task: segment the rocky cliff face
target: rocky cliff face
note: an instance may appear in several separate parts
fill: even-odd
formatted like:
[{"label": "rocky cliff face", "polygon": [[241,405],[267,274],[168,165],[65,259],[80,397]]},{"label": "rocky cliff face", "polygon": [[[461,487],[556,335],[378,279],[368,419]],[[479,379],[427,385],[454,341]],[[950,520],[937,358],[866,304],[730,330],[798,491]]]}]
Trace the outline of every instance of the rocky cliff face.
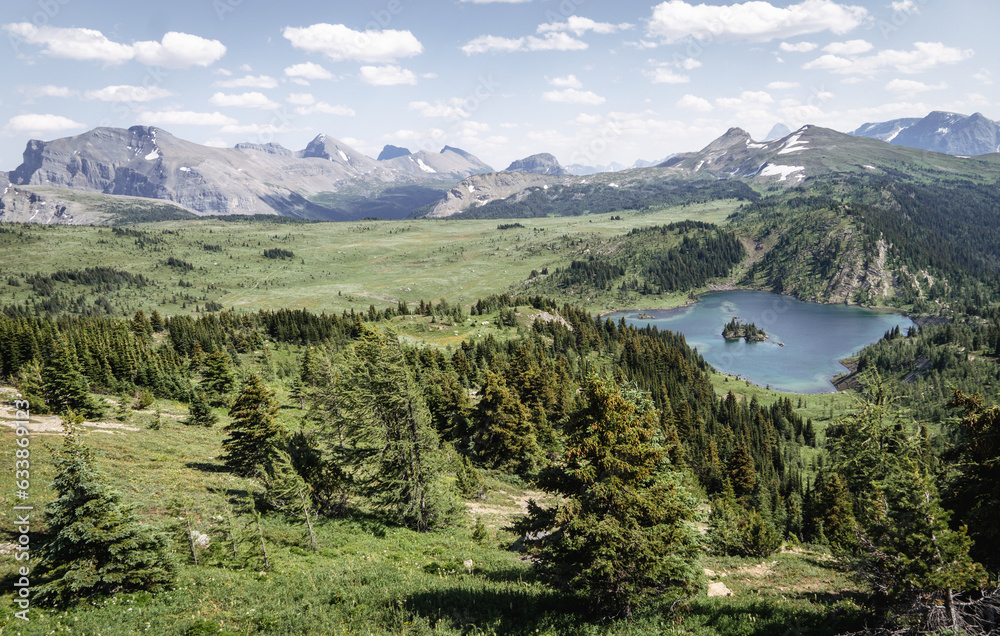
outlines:
[{"label": "rocky cliff face", "polygon": [[446,195],[426,216],[430,218],[439,218],[451,216],[465,210],[487,204],[491,201],[502,200],[519,195],[534,187],[546,187],[561,181],[559,177],[521,172],[503,172],[475,175],[462,181],[449,191]]}]

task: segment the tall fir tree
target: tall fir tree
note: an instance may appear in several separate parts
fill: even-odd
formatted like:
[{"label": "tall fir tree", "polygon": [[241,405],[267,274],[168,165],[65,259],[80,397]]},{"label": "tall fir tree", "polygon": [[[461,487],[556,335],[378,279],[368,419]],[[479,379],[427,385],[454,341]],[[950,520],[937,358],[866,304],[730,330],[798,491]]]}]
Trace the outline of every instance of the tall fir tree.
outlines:
[{"label": "tall fir tree", "polygon": [[586,405],[570,417],[564,463],[542,473],[542,488],[560,496],[563,502],[551,508],[542,508],[531,501],[528,516],[514,526],[521,532],[549,532],[536,552],[543,574],[558,586],[587,593],[595,611],[605,616],[629,616],[644,600],[657,596],[687,596],[697,589],[699,578],[697,563],[701,545],[690,523],[698,500],[682,486],[683,475],[670,467],[658,440],[659,416],[648,397],[636,390],[621,388],[592,377],[585,390]]},{"label": "tall fir tree", "polygon": [[228,437],[222,442],[224,453],[222,458],[226,466],[238,474],[244,476],[252,475],[259,466],[266,470],[270,468],[284,436],[284,431],[277,419],[279,408],[272,391],[266,387],[260,377],[254,374],[248,378],[241,392],[230,408],[229,414],[233,419],[225,428]]},{"label": "tall fir tree", "polygon": [[120,495],[109,487],[95,465],[91,451],[83,445],[71,423],[55,462],[57,473],[53,483],[56,498],[46,506],[45,516],[50,536],[40,547],[40,560],[34,574],[43,583],[34,589],[38,599],[54,605],[123,592],[160,589],[174,580],[175,565],[169,553],[167,540],[139,522],[132,508],[123,503]]}]

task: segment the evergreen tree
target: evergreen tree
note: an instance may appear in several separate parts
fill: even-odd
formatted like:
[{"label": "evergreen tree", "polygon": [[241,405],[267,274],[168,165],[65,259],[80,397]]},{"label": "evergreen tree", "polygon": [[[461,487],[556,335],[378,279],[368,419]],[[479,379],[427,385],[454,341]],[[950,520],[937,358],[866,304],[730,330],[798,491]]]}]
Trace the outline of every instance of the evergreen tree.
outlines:
[{"label": "evergreen tree", "polygon": [[186,424],[210,427],[216,423],[218,418],[211,407],[204,391],[199,390],[195,392],[189,407],[189,415],[185,422]]},{"label": "evergreen tree", "polygon": [[216,349],[206,358],[202,384],[213,406],[223,406],[227,404],[229,395],[235,387],[236,382],[230,369],[229,359],[225,352],[220,349]]},{"label": "evergreen tree", "polygon": [[40,561],[35,574],[44,582],[34,590],[40,600],[57,605],[96,596],[161,588],[173,580],[175,566],[168,552],[166,540],[138,522],[133,510],[122,502],[120,495],[109,488],[94,464],[92,453],[81,442],[76,431],[70,428],[55,462],[57,473],[53,485],[57,498],[47,506],[45,516],[51,536],[40,548]]},{"label": "evergreen tree", "polygon": [[959,628],[954,593],[978,588],[986,583],[985,571],[970,556],[971,541],[963,528],[955,530],[948,527],[949,514],[943,507],[930,475],[919,437],[895,409],[882,380],[877,375],[868,379],[866,397],[853,414],[843,420],[832,449],[835,469],[845,477],[855,499],[859,529],[858,548],[853,554],[853,569],[870,582],[875,590],[906,606],[919,597],[934,599],[945,607],[949,628]]},{"label": "evergreen tree", "polygon": [[249,476],[260,466],[266,470],[270,467],[284,434],[283,429],[276,418],[279,408],[274,397],[274,393],[265,386],[259,376],[251,375],[246,382],[240,394],[232,404],[228,414],[234,419],[224,428],[228,436],[222,443],[224,451],[222,458],[226,466],[241,476]]},{"label": "evergreen tree", "polygon": [[45,399],[45,392],[41,366],[36,359],[22,365],[14,382],[21,394],[21,399],[28,401],[30,412],[36,415],[44,415],[52,412]]},{"label": "evergreen tree", "polygon": [[270,504],[276,508],[296,517],[301,517],[307,529],[310,548],[314,553],[317,549],[316,537],[313,526],[313,520],[315,516],[314,506],[310,487],[295,469],[288,453],[278,449],[274,460],[272,470],[261,475],[266,491],[266,495]]},{"label": "evergreen tree", "polygon": [[103,415],[104,409],[90,394],[89,384],[75,364],[74,357],[66,340],[63,339],[56,343],[51,359],[42,371],[43,390],[46,404],[56,413],[64,415],[72,411],[88,419],[98,419]]},{"label": "evergreen tree", "polygon": [[966,395],[956,390],[950,406],[964,408],[964,413],[957,427],[957,443],[946,459],[952,459],[955,472],[948,483],[945,500],[954,510],[963,523],[967,523],[971,537],[976,541],[971,553],[985,565],[995,570],[1000,569],[1000,406],[986,407],[982,397]]},{"label": "evergreen tree", "polygon": [[476,405],[473,416],[476,426],[474,445],[476,453],[489,467],[520,472],[531,470],[538,464],[541,453],[528,409],[520,402],[516,394],[508,388],[501,376],[487,369],[484,383],[480,391],[480,402]]},{"label": "evergreen tree", "polygon": [[443,481],[443,459],[439,450],[439,440],[430,422],[430,415],[396,336],[365,327],[359,340],[346,354],[339,380],[340,408],[346,423],[346,432],[357,469],[356,477],[379,508],[391,514],[402,524],[421,532],[450,523],[455,511],[455,504]]},{"label": "evergreen tree", "polygon": [[699,542],[688,521],[693,517],[696,499],[682,487],[682,475],[668,467],[665,453],[656,440],[659,416],[646,396],[634,389],[623,389],[593,377],[585,389],[586,405],[570,417],[564,464],[543,473],[542,488],[561,496],[564,502],[552,508],[542,508],[531,501],[528,516],[515,526],[521,532],[550,532],[536,552],[544,574],[558,586],[586,592],[596,611],[606,616],[628,616],[646,598],[657,595],[688,595],[697,589]]}]

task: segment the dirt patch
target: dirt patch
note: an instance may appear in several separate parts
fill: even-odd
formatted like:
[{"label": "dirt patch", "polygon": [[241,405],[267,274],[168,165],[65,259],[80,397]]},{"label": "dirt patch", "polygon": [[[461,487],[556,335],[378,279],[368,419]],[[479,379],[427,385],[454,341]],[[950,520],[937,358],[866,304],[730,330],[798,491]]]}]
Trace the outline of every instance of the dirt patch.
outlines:
[{"label": "dirt patch", "polygon": [[[60,416],[33,416],[29,418],[27,428],[32,434],[49,435],[60,435],[64,433],[63,420]],[[94,422],[86,421],[81,425],[95,432],[110,434],[119,434],[124,431],[136,431],[140,429],[119,422],[107,421]],[[16,410],[12,405],[0,405],[0,423],[12,430],[17,427]]]},{"label": "dirt patch", "polygon": [[741,576],[753,578],[764,578],[773,574],[774,574],[773,566],[777,564],[777,560],[770,563],[762,562],[753,566],[747,566],[736,569],[732,574],[734,576]]},{"label": "dirt patch", "polygon": [[[508,521],[511,517],[527,514],[529,500],[541,501],[547,494],[540,491],[525,491],[520,495],[512,498],[513,502],[505,504],[493,504],[474,501],[466,502],[467,512],[473,517],[478,516],[499,517],[498,521]],[[506,491],[498,491],[498,494],[506,495]]]}]

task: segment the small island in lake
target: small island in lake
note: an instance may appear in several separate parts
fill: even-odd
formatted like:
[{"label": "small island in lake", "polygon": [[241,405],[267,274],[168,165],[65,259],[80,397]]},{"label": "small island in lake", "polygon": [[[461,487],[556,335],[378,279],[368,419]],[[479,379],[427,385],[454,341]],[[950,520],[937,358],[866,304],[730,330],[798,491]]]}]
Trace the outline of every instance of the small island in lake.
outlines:
[{"label": "small island in lake", "polygon": [[762,329],[757,328],[754,323],[741,323],[738,317],[734,317],[730,322],[726,324],[722,332],[723,337],[727,340],[736,340],[743,339],[748,342],[757,342],[767,340],[768,336]]}]

